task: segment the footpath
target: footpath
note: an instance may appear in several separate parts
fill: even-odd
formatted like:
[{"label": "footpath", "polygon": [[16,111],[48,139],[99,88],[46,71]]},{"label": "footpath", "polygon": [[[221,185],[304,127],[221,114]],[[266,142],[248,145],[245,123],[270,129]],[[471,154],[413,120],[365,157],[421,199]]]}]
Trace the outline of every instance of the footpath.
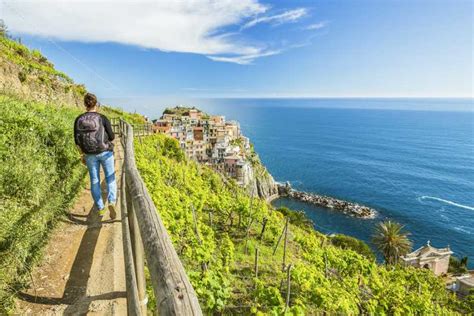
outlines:
[{"label": "footpath", "polygon": [[[74,206],[69,212],[68,218],[62,221],[52,232],[50,240],[45,249],[42,261],[31,273],[31,284],[29,288],[18,294],[15,314],[24,315],[127,315],[125,275],[121,226],[121,218],[120,203],[117,204],[117,219],[111,220],[108,213],[100,220],[94,207],[90,192],[89,185],[80,195]],[[119,193],[123,159],[123,148],[118,140],[115,149],[115,156],[116,178]],[[104,192],[105,186],[103,173],[101,177]]]}]

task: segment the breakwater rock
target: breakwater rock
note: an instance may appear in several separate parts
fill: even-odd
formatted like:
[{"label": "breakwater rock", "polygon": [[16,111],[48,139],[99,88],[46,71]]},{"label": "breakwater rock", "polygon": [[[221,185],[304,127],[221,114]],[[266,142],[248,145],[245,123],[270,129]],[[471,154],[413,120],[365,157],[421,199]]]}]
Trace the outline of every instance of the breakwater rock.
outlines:
[{"label": "breakwater rock", "polygon": [[359,218],[368,219],[374,218],[377,214],[376,210],[372,209],[372,208],[355,203],[342,200],[330,197],[296,190],[292,189],[291,185],[288,182],[284,184],[278,184],[278,191],[280,196],[292,198],[304,202],[309,203],[328,208],[340,211],[345,214]]}]

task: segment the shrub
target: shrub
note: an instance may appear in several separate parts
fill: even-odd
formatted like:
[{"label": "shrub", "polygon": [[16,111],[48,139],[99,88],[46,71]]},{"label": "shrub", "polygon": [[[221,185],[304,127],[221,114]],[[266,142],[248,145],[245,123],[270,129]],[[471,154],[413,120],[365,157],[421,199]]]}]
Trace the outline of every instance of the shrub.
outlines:
[{"label": "shrub", "polygon": [[338,234],[331,238],[332,244],[340,248],[345,249],[350,249],[358,253],[371,260],[375,260],[375,256],[373,252],[367,244],[361,240],[342,234]]}]

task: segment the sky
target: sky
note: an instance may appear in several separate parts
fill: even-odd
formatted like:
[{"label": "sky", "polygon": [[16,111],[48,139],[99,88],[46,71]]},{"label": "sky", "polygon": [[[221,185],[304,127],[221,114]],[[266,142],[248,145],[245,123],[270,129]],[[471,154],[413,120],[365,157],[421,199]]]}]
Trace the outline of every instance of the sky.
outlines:
[{"label": "sky", "polygon": [[473,2],[461,0],[390,0],[266,1],[262,0],[182,1],[48,1],[0,0],[0,18],[5,21],[11,34],[22,38],[23,43],[40,51],[61,70],[102,98],[168,97],[350,97],[473,97]]}]

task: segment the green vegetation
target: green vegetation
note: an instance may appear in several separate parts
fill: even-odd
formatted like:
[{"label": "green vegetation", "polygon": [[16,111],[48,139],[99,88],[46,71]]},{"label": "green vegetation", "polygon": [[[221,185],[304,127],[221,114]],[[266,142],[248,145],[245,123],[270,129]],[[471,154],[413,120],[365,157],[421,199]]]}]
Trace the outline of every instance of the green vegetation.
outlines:
[{"label": "green vegetation", "polygon": [[141,115],[136,113],[132,113],[126,112],[120,109],[111,107],[109,106],[101,106],[100,108],[100,112],[106,115],[109,119],[120,118],[124,119],[125,120],[131,124],[136,124],[140,125],[145,123],[145,118]]},{"label": "green vegetation", "polygon": [[36,74],[34,73],[48,74],[53,77],[58,78],[67,83],[72,83],[72,79],[62,72],[56,70],[53,64],[46,59],[39,51],[29,49],[25,46],[5,36],[0,36],[0,54],[2,56],[18,65],[22,66],[24,74]]},{"label": "green vegetation", "polygon": [[18,65],[21,69],[18,75],[18,79],[23,83],[29,80],[36,81],[42,85],[47,85],[51,87],[59,88],[59,86],[67,92],[71,90],[78,95],[83,96],[86,92],[84,85],[74,84],[71,78],[62,72],[55,69],[53,64],[37,50],[31,50],[20,43],[8,37],[6,26],[0,19],[0,60],[4,59]]},{"label": "green vegetation", "polygon": [[[195,107],[177,106],[173,108],[166,108],[163,113],[164,114],[174,114],[179,116],[188,115],[190,110],[196,110],[200,111]],[[203,115],[204,115],[209,118],[209,117],[207,114],[203,113]]]},{"label": "green vegetation", "polygon": [[474,289],[470,289],[469,294],[463,299],[462,306],[463,310],[467,312],[465,313],[470,313],[474,314]]},{"label": "green vegetation", "polygon": [[13,293],[25,283],[25,275],[37,258],[42,245],[46,242],[48,233],[56,220],[69,206],[83,183],[85,168],[81,166],[72,136],[72,125],[75,118],[80,112],[72,108],[61,108],[21,101],[10,97],[0,96],[0,168],[0,315],[11,305]]},{"label": "green vegetation", "polygon": [[352,237],[340,234],[338,234],[330,239],[332,244],[343,249],[350,249],[362,255],[370,260],[375,260],[375,255],[367,244],[360,240]]},{"label": "green vegetation", "polygon": [[314,223],[307,217],[303,211],[294,211],[284,206],[276,209],[276,211],[277,211],[283,214],[283,216],[288,217],[290,221],[292,224],[308,230],[312,230],[314,226]]},{"label": "green vegetation", "polygon": [[411,250],[412,244],[408,237],[409,233],[408,233],[403,230],[404,226],[403,226],[398,223],[389,220],[387,221],[378,223],[376,227],[375,232],[373,236],[373,241],[377,248],[383,255],[386,263],[390,265],[397,264],[400,257],[406,254]]},{"label": "green vegetation", "polygon": [[[298,223],[298,216],[285,210],[275,211],[264,200],[250,198],[248,194],[231,182],[224,181],[218,174],[206,167],[185,159],[176,141],[161,135],[153,135],[135,143],[137,163],[141,175],[169,232],[176,249],[189,275],[206,313],[219,312],[225,314],[282,314],[285,308],[286,288],[286,271],[282,271],[283,249],[283,239],[273,256],[274,249],[285,225],[285,215],[290,217],[286,264],[292,264],[289,314],[316,314],[320,312],[347,314],[379,314],[383,315],[428,314],[455,314],[459,303],[445,288],[443,281],[433,275],[431,271],[409,267],[377,265],[373,259],[368,259],[350,248],[342,249],[328,241],[327,237]],[[254,272],[254,254],[257,247],[260,253],[258,278]],[[193,222],[192,208],[196,211],[197,224]]]},{"label": "green vegetation", "polygon": [[450,258],[448,272],[451,273],[458,275],[468,272],[467,266],[468,262],[468,257],[464,257],[460,259],[454,256],[451,256]]}]

